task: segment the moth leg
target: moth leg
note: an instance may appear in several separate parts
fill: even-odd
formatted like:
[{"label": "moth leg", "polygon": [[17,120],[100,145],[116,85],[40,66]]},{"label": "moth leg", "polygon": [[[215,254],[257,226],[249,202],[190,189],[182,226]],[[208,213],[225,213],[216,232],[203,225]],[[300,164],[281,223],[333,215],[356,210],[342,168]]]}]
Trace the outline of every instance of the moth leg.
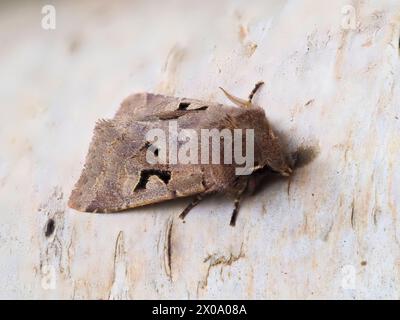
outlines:
[{"label": "moth leg", "polygon": [[183,220],[190,211],[192,209],[197,205],[200,203],[203,198],[203,196],[199,195],[197,195],[192,201],[182,212],[179,216]]},{"label": "moth leg", "polygon": [[248,181],[246,180],[238,190],[237,190],[234,202],[234,207],[231,218],[230,222],[230,226],[235,226],[237,218],[239,212],[240,204],[244,194],[247,189],[248,185]]},{"label": "moth leg", "polygon": [[230,222],[230,226],[234,227],[236,223],[237,218],[239,211],[240,203],[242,199],[242,194],[240,194],[239,197],[234,200],[234,207],[231,218]]},{"label": "moth leg", "polygon": [[255,94],[258,90],[264,83],[263,81],[260,81],[256,83],[255,86],[249,95],[248,100],[249,103],[251,104],[253,98]]}]

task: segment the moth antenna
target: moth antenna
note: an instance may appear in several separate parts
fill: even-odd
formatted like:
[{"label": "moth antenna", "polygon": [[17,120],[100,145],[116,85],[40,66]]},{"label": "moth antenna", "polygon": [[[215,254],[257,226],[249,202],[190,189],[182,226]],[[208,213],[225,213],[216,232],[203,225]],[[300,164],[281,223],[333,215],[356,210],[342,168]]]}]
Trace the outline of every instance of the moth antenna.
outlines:
[{"label": "moth antenna", "polygon": [[255,86],[251,92],[248,98],[248,102],[251,103],[253,98],[255,94],[258,90],[264,83],[263,81],[260,81],[256,83]]},{"label": "moth antenna", "polygon": [[221,87],[219,87],[230,101],[236,105],[240,107],[248,107],[251,105],[251,101],[248,101],[234,96],[229,93]]}]

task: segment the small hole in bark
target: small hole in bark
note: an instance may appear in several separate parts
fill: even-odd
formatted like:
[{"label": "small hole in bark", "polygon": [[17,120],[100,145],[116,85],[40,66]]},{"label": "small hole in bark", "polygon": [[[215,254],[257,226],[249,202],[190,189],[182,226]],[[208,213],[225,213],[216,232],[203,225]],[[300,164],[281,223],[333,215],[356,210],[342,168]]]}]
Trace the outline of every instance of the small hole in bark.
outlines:
[{"label": "small hole in bark", "polygon": [[140,174],[140,179],[138,183],[135,187],[134,191],[145,189],[148,181],[151,176],[155,175],[159,178],[166,184],[168,184],[171,177],[171,173],[170,171],[166,171],[153,169],[149,169],[147,170],[142,170]]},{"label": "small hole in bark", "polygon": [[45,229],[45,236],[48,237],[52,235],[55,229],[55,223],[54,219],[50,218],[47,222]]}]

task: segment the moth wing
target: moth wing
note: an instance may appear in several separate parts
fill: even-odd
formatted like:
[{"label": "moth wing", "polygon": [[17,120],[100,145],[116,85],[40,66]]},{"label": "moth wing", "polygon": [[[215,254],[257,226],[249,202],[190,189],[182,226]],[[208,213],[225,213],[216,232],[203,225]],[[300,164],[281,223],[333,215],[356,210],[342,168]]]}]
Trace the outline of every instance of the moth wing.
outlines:
[{"label": "moth wing", "polygon": [[205,192],[202,167],[197,166],[184,166],[178,164],[174,166],[156,164],[151,166],[146,160],[147,147],[145,133],[152,128],[165,128],[166,121],[152,122],[114,120],[99,121],[95,128],[93,137],[81,175],[72,192],[68,203],[71,208],[86,212],[114,212],[149,204]]},{"label": "moth wing", "polygon": [[202,110],[209,106],[221,105],[216,103],[206,102],[200,100],[174,97],[157,94],[147,93],[137,93],[126,98],[122,103],[114,118],[115,119],[119,119],[144,120],[149,121],[164,116],[166,120],[174,117],[168,116],[175,113],[182,114],[186,111],[197,110]]},{"label": "moth wing", "polygon": [[177,98],[167,96],[148,93],[138,93],[129,96],[125,98],[116,114],[115,115],[114,119],[127,119],[136,120],[164,110],[172,107],[172,105],[176,104]]},{"label": "moth wing", "polygon": [[247,118],[245,111],[239,108],[235,108],[193,99],[178,98],[146,93],[132,95],[125,100],[112,120],[98,122],[95,128],[93,137],[82,173],[70,197],[69,206],[80,211],[93,212],[114,212],[171,199],[203,193],[226,190],[236,181],[234,165],[214,164],[149,164],[146,157],[148,147],[145,134],[151,129],[160,129],[168,133],[169,120],[176,119],[179,128],[194,129],[200,137],[200,129],[229,129],[240,128]]}]

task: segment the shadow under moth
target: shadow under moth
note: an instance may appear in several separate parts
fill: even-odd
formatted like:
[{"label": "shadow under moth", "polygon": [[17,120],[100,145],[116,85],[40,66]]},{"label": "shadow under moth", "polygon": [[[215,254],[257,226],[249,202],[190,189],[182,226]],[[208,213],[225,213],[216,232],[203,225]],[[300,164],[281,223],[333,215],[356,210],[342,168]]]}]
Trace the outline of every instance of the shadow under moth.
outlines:
[{"label": "shadow under moth", "polygon": [[[251,192],[257,189],[266,174],[273,172],[283,176],[289,176],[292,170],[279,139],[274,133],[262,109],[252,103],[253,96],[263,82],[259,82],[246,100],[238,98],[221,89],[235,106],[229,106],[211,102],[146,93],[134,94],[125,99],[113,119],[97,121],[82,173],[69,198],[69,207],[80,211],[104,213],[120,211],[182,197],[194,196],[193,200],[180,214],[181,219],[208,194],[223,193],[235,199],[230,225],[235,225],[240,202],[245,191]],[[183,139],[176,131],[171,131],[171,122],[177,128],[197,137],[204,137],[203,132],[219,133],[216,139],[212,134],[206,137],[207,149],[203,148],[204,142],[191,144],[189,149],[187,137]],[[236,174],[243,164],[241,155],[252,150],[251,166],[245,174]],[[248,130],[252,135],[252,144],[248,144],[243,134],[238,141],[235,134]],[[152,136],[153,141],[149,141],[149,132],[163,133],[167,143],[158,137],[158,141]],[[239,147],[239,157],[224,158],[230,153],[237,155],[235,148]],[[175,158],[171,160],[171,156],[175,151]]]}]

